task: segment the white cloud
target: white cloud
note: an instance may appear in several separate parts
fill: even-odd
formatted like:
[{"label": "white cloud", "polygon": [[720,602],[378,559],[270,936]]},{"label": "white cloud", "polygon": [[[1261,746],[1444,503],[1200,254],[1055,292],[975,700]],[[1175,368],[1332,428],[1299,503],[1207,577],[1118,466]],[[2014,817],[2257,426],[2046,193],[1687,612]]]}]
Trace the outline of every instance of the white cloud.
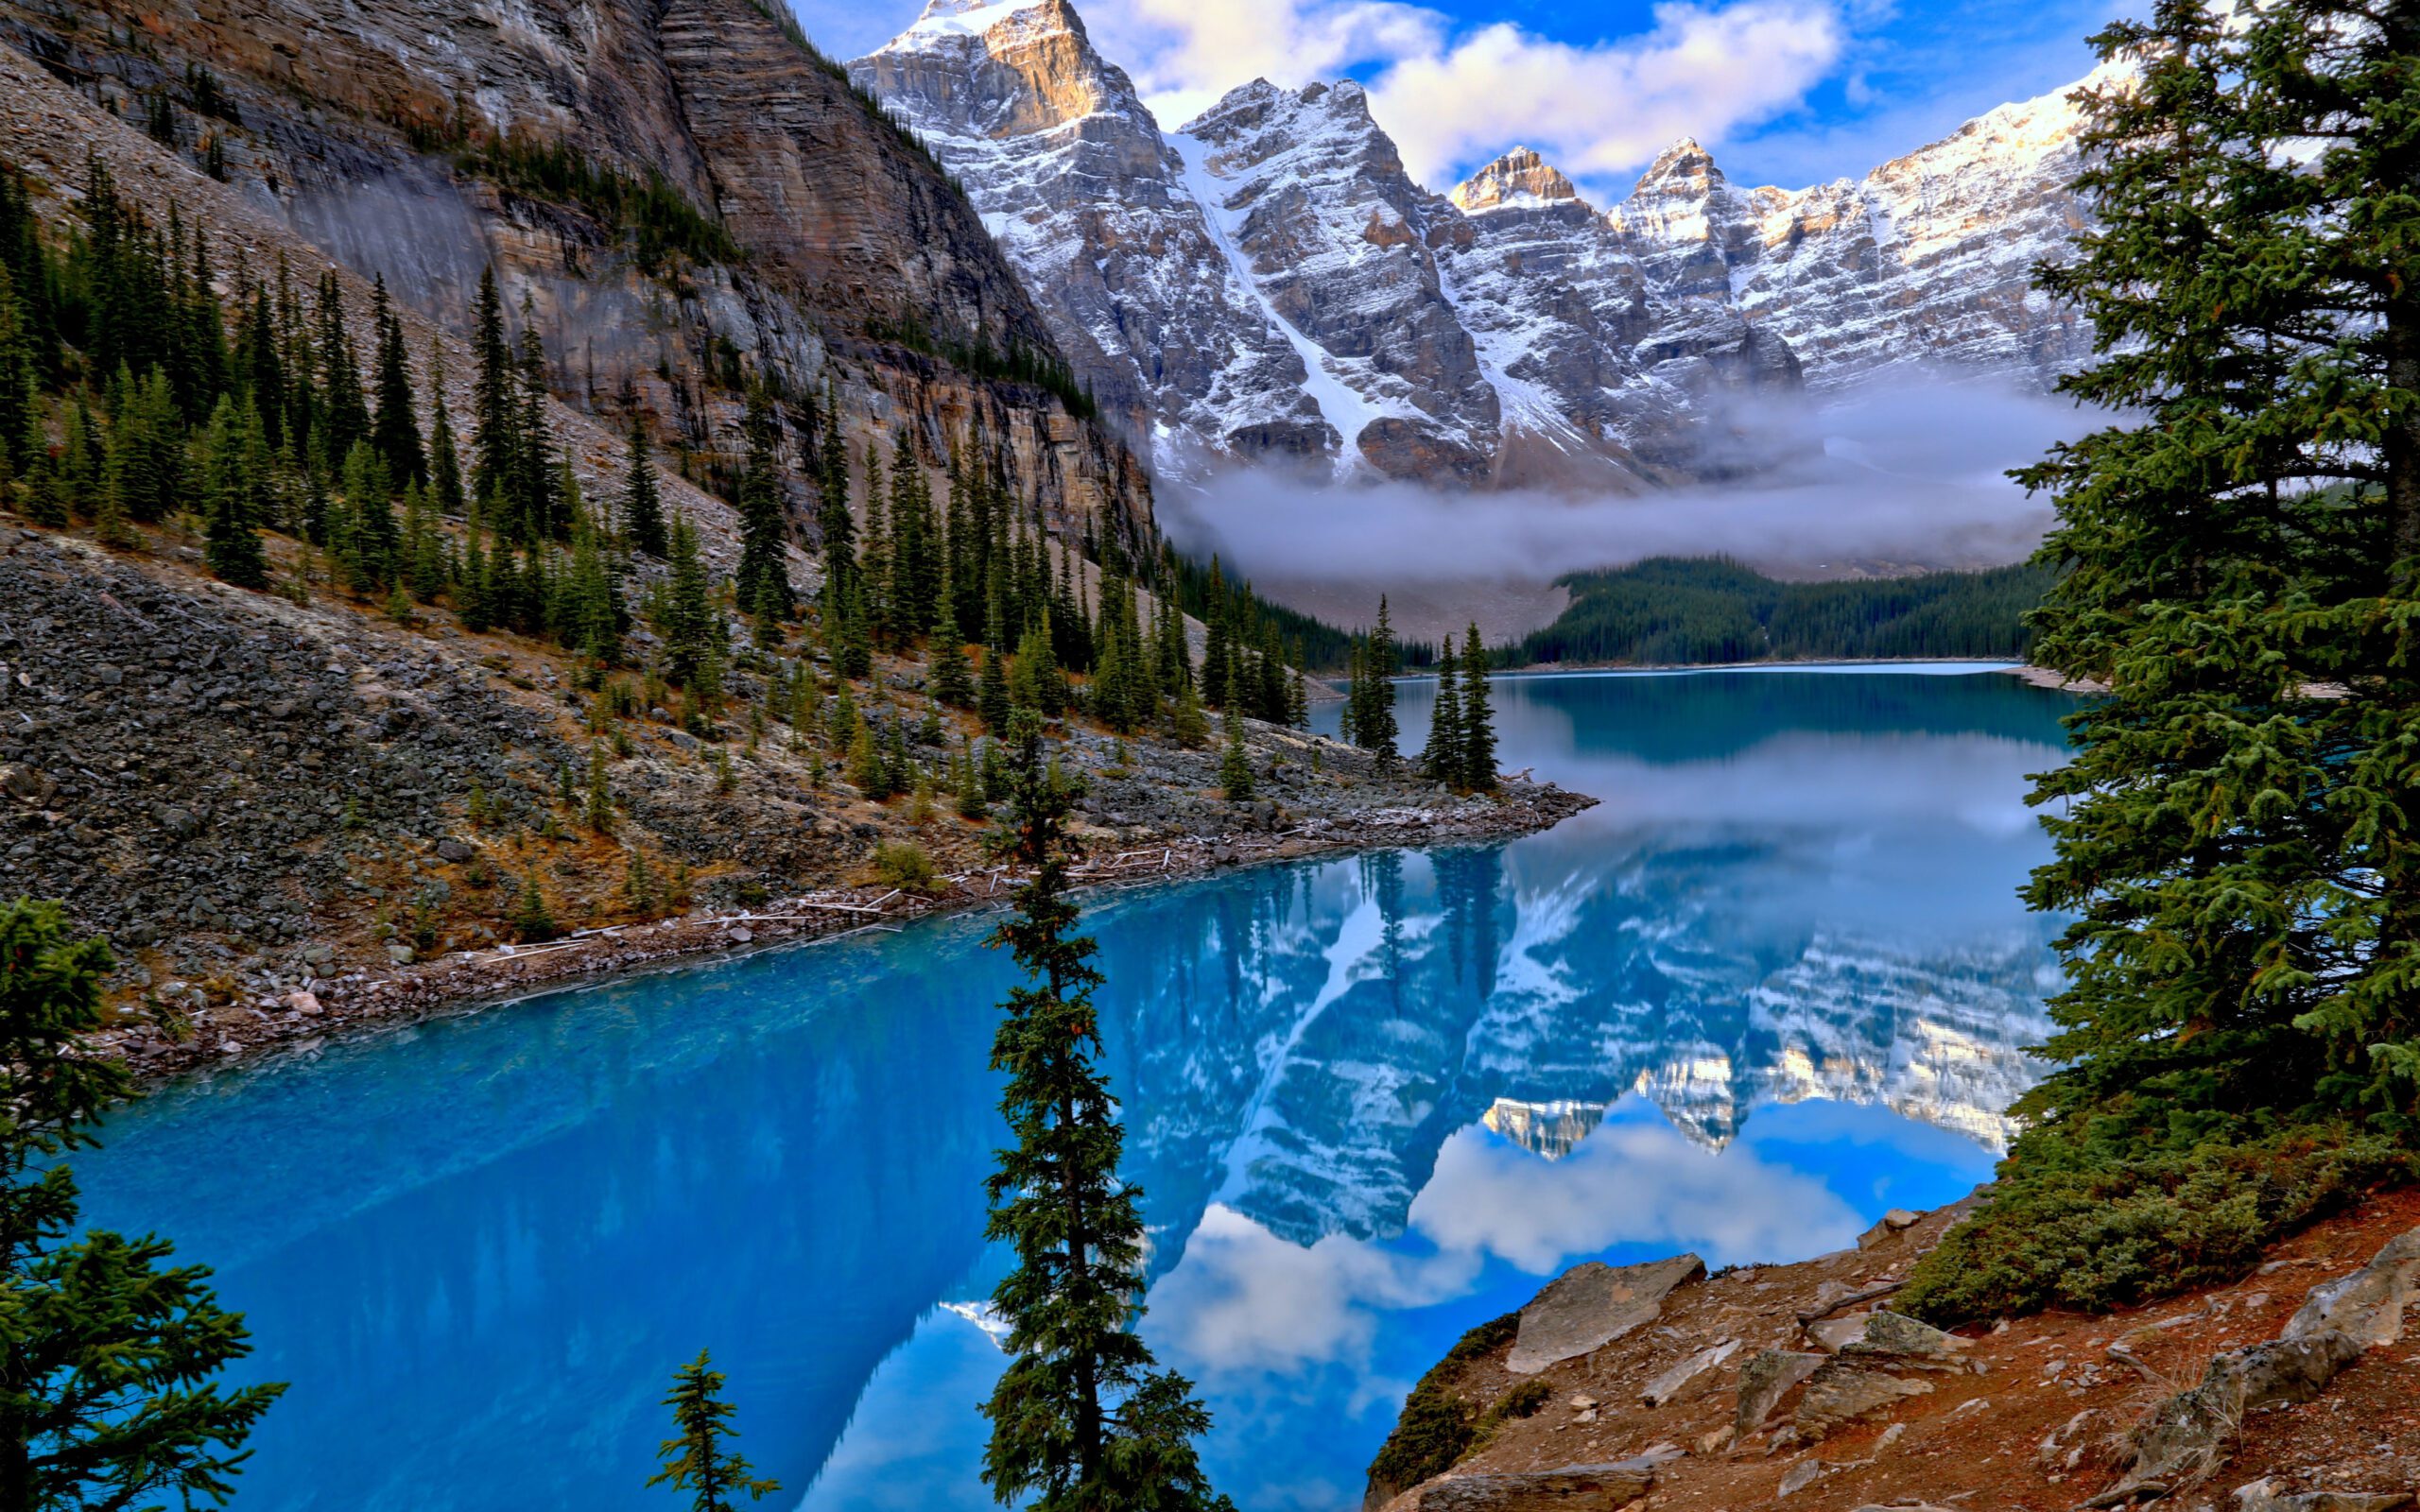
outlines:
[{"label": "white cloud", "polygon": [[1465,1129],[1442,1147],[1433,1177],[1411,1207],[1410,1222],[1443,1249],[1491,1253],[1527,1271],[1543,1274],[1577,1256],[1642,1245],[1667,1253],[1693,1247],[1712,1265],[1795,1258],[1851,1241],[1860,1227],[1856,1213],[1817,1177],[1765,1161],[1753,1148],[1737,1144],[1718,1153],[1693,1144],[1666,1123],[1640,1121],[1603,1124],[1560,1162],[1547,1163],[1517,1146]]},{"label": "white cloud", "polygon": [[1536,1275],[1624,1246],[1661,1254],[1694,1249],[1711,1263],[1793,1258],[1850,1242],[1861,1225],[1854,1211],[1817,1177],[1769,1162],[1745,1143],[1714,1153],[1692,1143],[1660,1119],[1623,1118],[1601,1125],[1564,1160],[1551,1163],[1473,1126],[1445,1141],[1429,1181],[1409,1211],[1410,1225],[1429,1249],[1331,1234],[1305,1247],[1288,1242],[1232,1208],[1213,1203],[1187,1240],[1184,1260],[1153,1287],[1148,1329],[1186,1370],[1214,1380],[1258,1373],[1295,1381],[1317,1367],[1370,1370],[1381,1314],[1425,1309],[1466,1294],[1493,1259]]},{"label": "white cloud", "polygon": [[1412,173],[1441,188],[1445,176],[1518,142],[1530,146],[1576,178],[1601,178],[1634,169],[1684,134],[1713,140],[1791,109],[1828,73],[1846,43],[1838,10],[1820,0],[1742,0],[1727,6],[1660,5],[1651,32],[1584,47],[1542,38],[1508,22],[1488,25],[1438,52],[1403,58],[1373,86],[1373,113],[1396,140]]},{"label": "white cloud", "polygon": [[1081,8],[1096,43],[1106,57],[1127,68],[1165,129],[1180,126],[1243,83],[1261,77],[1291,87],[1332,78],[1354,65],[1385,69],[1399,60],[1434,56],[1448,45],[1449,19],[1434,9],[1398,0],[1102,0]]},{"label": "white cloud", "polygon": [[1181,125],[1238,85],[1261,77],[1289,88],[1355,72],[1371,87],[1374,115],[1398,144],[1413,175],[1436,189],[1448,187],[1461,171],[1519,143],[1532,146],[1579,177],[1634,170],[1674,138],[1690,133],[1711,140],[1789,111],[1833,67],[1846,45],[1846,27],[1835,0],[1735,0],[1728,4],[1675,0],[1656,7],[1652,27],[1642,33],[1581,45],[1547,38],[1509,21],[1464,27],[1438,9],[1399,0],[1098,0],[1083,10],[1103,55],[1126,66],[1165,127]]}]

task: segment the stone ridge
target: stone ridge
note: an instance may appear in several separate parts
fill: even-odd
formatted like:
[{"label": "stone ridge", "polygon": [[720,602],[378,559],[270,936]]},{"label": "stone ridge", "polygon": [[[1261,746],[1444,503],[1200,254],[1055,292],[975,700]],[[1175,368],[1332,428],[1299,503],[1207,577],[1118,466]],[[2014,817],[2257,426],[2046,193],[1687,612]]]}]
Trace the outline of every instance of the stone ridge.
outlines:
[{"label": "stone ridge", "polygon": [[1528,146],[1517,146],[1474,173],[1447,196],[1464,213],[1478,213],[1508,205],[1527,205],[1537,202],[1576,201],[1585,205],[1572,180]]},{"label": "stone ridge", "polygon": [[1168,146],[1125,73],[1098,55],[1073,9],[1058,1],[936,11],[883,48],[851,65],[851,77],[895,110],[969,185],[988,228],[1035,295],[1063,350],[1132,434],[1153,437],[1162,473],[1184,476],[1195,467],[1197,447],[1246,457],[1322,455],[1339,438],[1306,393],[1304,360],[1254,293],[1236,272],[1205,211],[1184,183],[1184,163]]},{"label": "stone ridge", "polygon": [[2090,354],[2091,328],[2078,312],[2054,305],[2030,286],[2034,263],[2064,256],[2071,235],[2091,224],[2088,209],[2068,185],[2080,164],[2076,141],[2083,123],[2073,88],[2115,84],[2129,77],[2122,66],[2105,65],[2074,87],[1988,112],[1943,139],[1878,166],[1862,178],[1795,190],[1735,186],[1698,142],[1685,137],[1660,155],[1605,220],[1651,278],[1668,289],[1722,301],[1789,342],[1804,362],[1811,387],[1837,390],[1896,369],[1932,364],[1996,373],[2043,389]]},{"label": "stone ridge", "polygon": [[1381,476],[1480,488],[1537,484],[1632,490],[1743,470],[1724,410],[1743,391],[1795,389],[1800,376],[1788,348],[1718,301],[1663,299],[1566,177],[1526,149],[1505,156],[1461,191],[1482,214],[1418,185],[1352,80],[1290,90],[1255,78],[1175,132],[1162,132],[1122,72],[1098,55],[1066,0],[939,9],[851,69],[959,174],[1088,382],[1147,435],[1163,475],[1190,479],[1223,460],[1299,459],[1329,478]]}]

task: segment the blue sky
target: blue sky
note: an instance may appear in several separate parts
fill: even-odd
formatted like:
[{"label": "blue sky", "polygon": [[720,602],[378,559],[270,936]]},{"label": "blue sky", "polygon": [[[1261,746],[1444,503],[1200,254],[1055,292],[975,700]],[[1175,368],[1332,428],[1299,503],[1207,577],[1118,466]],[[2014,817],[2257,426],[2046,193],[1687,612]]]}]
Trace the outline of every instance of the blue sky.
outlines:
[{"label": "blue sky", "polygon": [[[2095,61],[2084,41],[2124,0],[1682,0],[1586,3],[1582,0],[1075,0],[1100,51],[1132,73],[1165,127],[1172,128],[1231,88],[1257,76],[1292,85],[1350,76],[1371,86],[1374,111],[1419,178],[1441,190],[1505,147],[1528,144],[1558,162],[1599,198],[1620,194],[1660,147],[1685,134],[1705,143],[1735,181],[1799,186],[1862,171],[1942,135],[1993,106],[2047,93],[2080,77]],[[923,0],[791,0],[807,31],[829,52],[846,59],[871,50],[914,20]]]}]

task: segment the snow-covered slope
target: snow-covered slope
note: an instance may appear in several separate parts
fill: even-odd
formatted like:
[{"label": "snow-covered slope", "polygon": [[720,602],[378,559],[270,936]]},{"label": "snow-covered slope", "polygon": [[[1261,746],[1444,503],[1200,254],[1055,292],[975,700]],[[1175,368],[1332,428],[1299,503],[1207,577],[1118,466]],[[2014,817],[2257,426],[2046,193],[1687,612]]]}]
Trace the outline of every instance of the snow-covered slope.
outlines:
[{"label": "snow-covered slope", "polygon": [[1184,471],[1196,445],[1240,456],[1327,454],[1337,438],[1306,390],[1304,363],[1253,290],[1237,277],[1156,123],[1124,74],[1095,52],[1076,12],[1062,0],[988,4],[936,0],[915,26],[851,70],[929,144],[959,177],[1036,298],[1064,350],[1103,404],[1155,438],[1162,469]]},{"label": "snow-covered slope", "polygon": [[1903,362],[1958,363],[2043,387],[2088,349],[2088,330],[2027,288],[2031,263],[2056,254],[2083,214],[2066,185],[2075,166],[2076,111],[2060,95],[2003,108],[1861,178],[1798,191],[1734,187],[1700,145],[1685,139],[1658,159],[1624,203],[1601,215],[1539,154],[1516,147],[1444,197],[1413,181],[1357,84],[1244,85],[1175,131],[1163,131],[1120,69],[1098,56],[1068,0],[932,0],[920,21],[850,72],[901,115],[963,181],[1084,379],[1151,444],[1163,474],[1191,475],[1219,459],[1298,458],[1329,476],[1374,475],[1471,486],[1555,485],[1632,490],[1752,472],[1776,459],[1759,396],[1847,387]]},{"label": "snow-covered slope", "polygon": [[1883,164],[1863,177],[1794,191],[1733,186],[1700,144],[1685,138],[1660,156],[1606,222],[1662,288],[1727,299],[1755,323],[1786,339],[1802,359],[1811,387],[1840,389],[1904,364],[1948,365],[2002,374],[2043,388],[2090,352],[2090,328],[2075,311],[2057,307],[2029,286],[2034,263],[2059,257],[2088,215],[2067,185],[2078,166],[2079,112],[2064,90],[1978,116],[1946,138]]}]

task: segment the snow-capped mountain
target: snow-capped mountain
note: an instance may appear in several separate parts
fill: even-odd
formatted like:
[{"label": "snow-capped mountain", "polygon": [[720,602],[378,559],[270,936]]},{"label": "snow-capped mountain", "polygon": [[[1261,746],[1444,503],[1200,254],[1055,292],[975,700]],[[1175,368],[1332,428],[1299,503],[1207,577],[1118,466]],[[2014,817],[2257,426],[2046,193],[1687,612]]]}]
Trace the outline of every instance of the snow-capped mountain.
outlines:
[{"label": "snow-capped mountain", "polygon": [[1123,71],[1098,54],[1068,0],[933,0],[915,26],[849,68],[959,177],[1080,372],[1152,447],[1163,474],[1191,475],[1219,459],[1299,458],[1324,472],[1490,487],[1537,483],[1634,490],[1753,471],[1775,459],[1754,397],[1840,387],[1910,359],[1967,364],[2041,387],[2085,350],[2089,333],[2026,287],[2031,262],[2057,249],[2083,215],[2065,185],[2075,165],[2076,112],[2057,95],[1996,111],[1862,179],[1797,191],[1733,187],[1700,146],[1685,140],[1660,157],[1623,203],[1602,214],[1538,153],[1516,147],[1444,196],[1417,184],[1352,80],[1288,90],[1254,79],[1172,132],[1160,127]]},{"label": "snow-capped mountain", "polygon": [[1338,440],[1308,392],[1305,361],[1235,267],[1184,172],[1124,73],[1099,57],[1073,9],[1060,0],[974,7],[939,0],[911,29],[851,68],[957,172],[1034,295],[1063,349],[1106,405],[1154,436],[1165,466],[1197,443],[1245,457],[1324,455]]},{"label": "snow-capped mountain", "polygon": [[[1815,389],[1839,389],[1902,364],[1944,364],[1998,372],[2041,388],[2090,352],[2091,329],[2077,312],[2057,306],[2029,286],[2033,264],[2057,257],[2088,216],[2068,184],[2077,169],[2080,113],[2064,90],[1978,116],[1944,139],[1883,164],[1863,177],[1794,191],[1734,186],[1698,142],[1685,138],[1661,154],[1606,222],[1661,288],[1728,300],[1754,322],[1790,343]],[[2105,68],[2084,82],[2105,81]]]}]

